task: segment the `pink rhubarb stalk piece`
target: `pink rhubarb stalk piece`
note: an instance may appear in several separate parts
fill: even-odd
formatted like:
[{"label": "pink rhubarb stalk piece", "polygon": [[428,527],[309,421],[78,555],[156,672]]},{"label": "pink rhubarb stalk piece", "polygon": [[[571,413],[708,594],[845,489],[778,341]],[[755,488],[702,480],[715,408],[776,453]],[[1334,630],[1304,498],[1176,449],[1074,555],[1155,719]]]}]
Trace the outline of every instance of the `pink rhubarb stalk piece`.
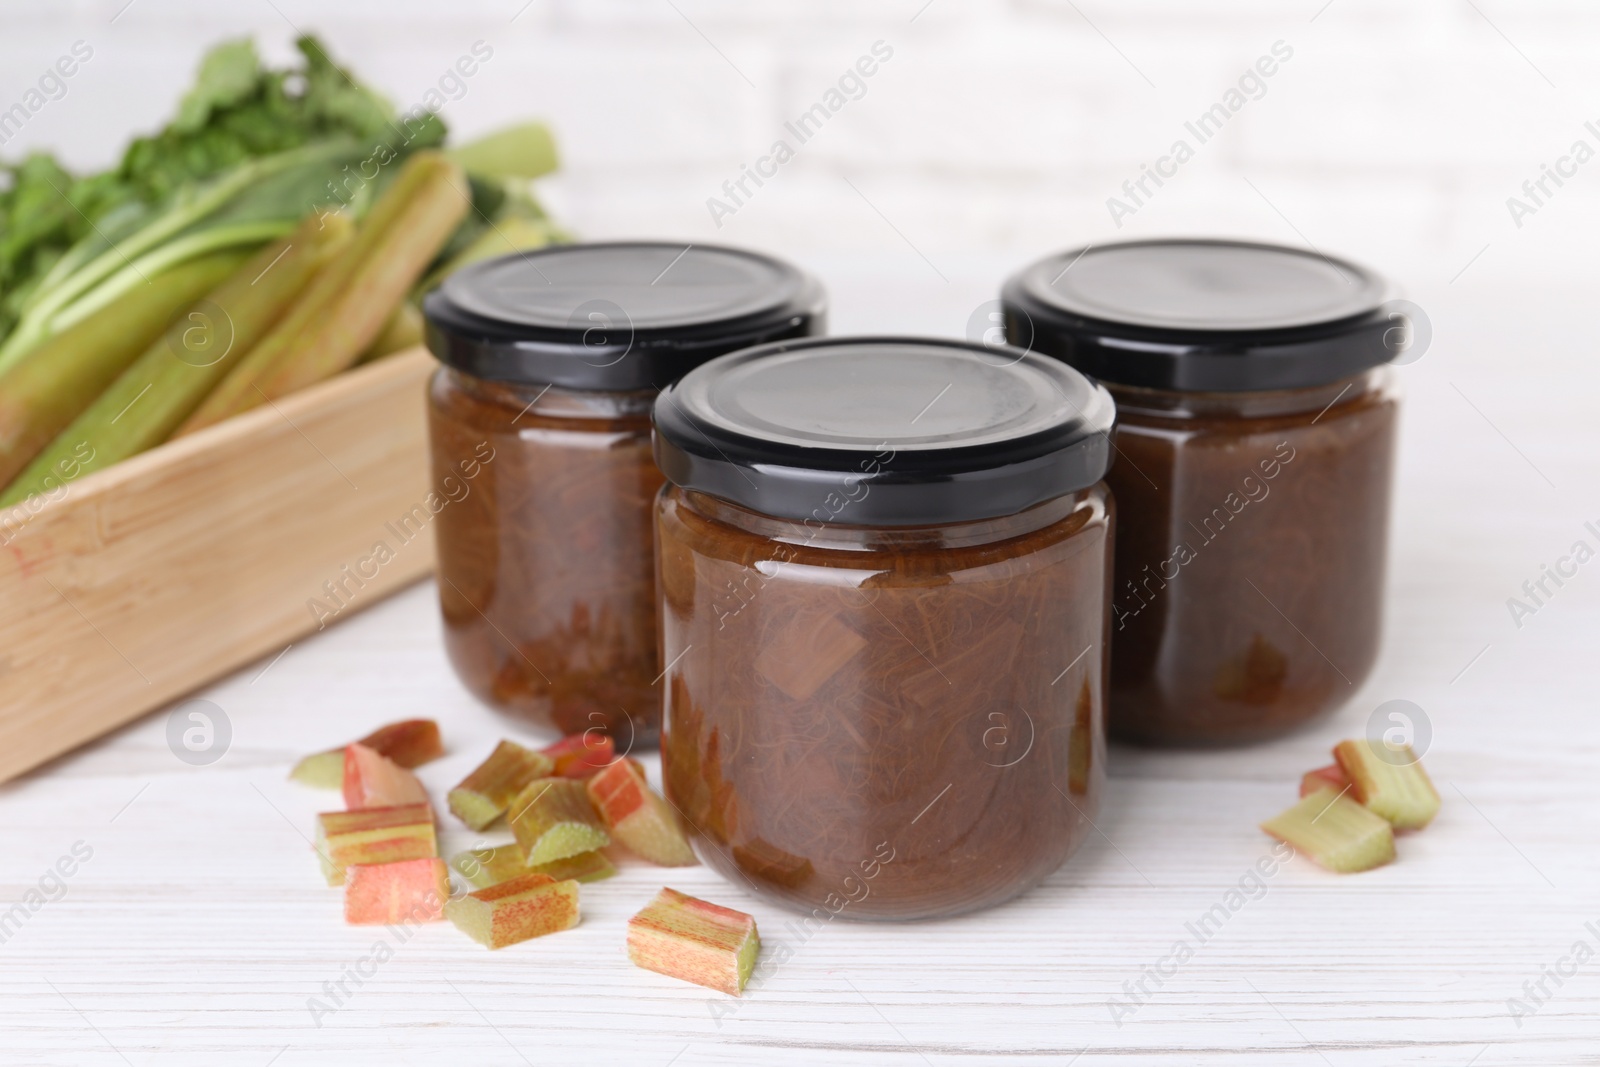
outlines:
[{"label": "pink rhubarb stalk piece", "polygon": [[508,821],[518,844],[523,848],[529,866],[536,866],[605,847],[610,844],[610,838],[589,799],[583,782],[564,778],[545,778],[532,781],[513,802],[508,812]]},{"label": "pink rhubarb stalk piece", "polygon": [[579,883],[574,880],[556,880],[545,874],[527,873],[512,879],[474,892],[445,905],[444,916],[470,937],[492,950],[576,926],[579,921]]},{"label": "pink rhubarb stalk piece", "polygon": [[587,780],[586,787],[591,801],[615,839],[646,860],[667,867],[695,865],[697,861],[676,813],[664,799],[650,788],[642,767],[629,758],[616,761]]},{"label": "pink rhubarb stalk piece", "polygon": [[449,793],[449,809],[473,830],[483,830],[505,812],[513,799],[533,780],[554,774],[555,762],[549,755],[528,749],[512,741],[502,740],[486,760]]},{"label": "pink rhubarb stalk piece", "polygon": [[372,865],[352,865],[347,870],[345,893],[345,919],[349,924],[387,924],[427,922],[441,920],[449,894],[448,870],[443,860],[435,857]]},{"label": "pink rhubarb stalk piece", "polygon": [[433,811],[426,803],[319,814],[316,835],[316,846],[328,886],[344,885],[347,868],[352,865],[373,865],[438,856]]},{"label": "pink rhubarb stalk piece", "polygon": [[[357,742],[392,760],[403,768],[414,768],[441,756],[443,749],[438,723],[430,719],[411,719],[385,725]],[[291,778],[313,787],[332,789],[342,788],[345,748],[341,747],[302,758],[291,772]]]},{"label": "pink rhubarb stalk piece", "polygon": [[1308,771],[1302,778],[1299,795],[1303,798],[1321,790],[1331,788],[1337,793],[1344,793],[1349,787],[1351,783],[1338,763]]},{"label": "pink rhubarb stalk piece", "polygon": [[555,776],[581,779],[586,778],[612,763],[616,759],[614,741],[610,736],[596,731],[590,731],[582,734],[569,735],[540,751],[555,761]]},{"label": "pink rhubarb stalk piece", "polygon": [[364,745],[354,744],[346,748],[343,781],[343,794],[347,808],[353,810],[429,802],[426,790],[414,774]]},{"label": "pink rhubarb stalk piece", "polygon": [[754,917],[700,900],[664,887],[652,902],[629,920],[627,942],[630,961],[643,968],[737,996],[747,984],[761,947]]}]

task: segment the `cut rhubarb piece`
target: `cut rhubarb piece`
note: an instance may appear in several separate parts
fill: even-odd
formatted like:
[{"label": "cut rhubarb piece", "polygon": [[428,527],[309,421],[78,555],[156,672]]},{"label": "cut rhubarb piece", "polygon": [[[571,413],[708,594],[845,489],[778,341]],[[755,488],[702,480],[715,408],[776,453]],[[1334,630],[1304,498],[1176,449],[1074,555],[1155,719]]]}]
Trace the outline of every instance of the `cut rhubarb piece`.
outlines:
[{"label": "cut rhubarb piece", "polygon": [[529,866],[536,866],[607,846],[610,838],[589,799],[583,782],[562,778],[543,778],[530,783],[512,803],[508,813],[508,821],[519,845],[523,848]]},{"label": "cut rhubarb piece", "polygon": [[1339,764],[1335,763],[1307,772],[1302,779],[1299,794],[1302,798],[1322,789],[1330,788],[1339,794],[1350,788],[1350,783]]},{"label": "cut rhubarb piece", "polygon": [[350,924],[393,924],[437,921],[443,917],[445,904],[449,897],[448,871],[443,859],[432,857],[374,865],[353,865],[348,868],[345,892],[345,919]]},{"label": "cut rhubarb piece", "polygon": [[1409,746],[1390,746],[1384,741],[1365,739],[1340,742],[1334,749],[1335,757],[1351,784],[1351,794],[1361,803],[1399,829],[1422,829],[1436,816],[1441,804],[1440,796]]},{"label": "cut rhubarb piece", "polygon": [[437,856],[433,811],[426,803],[319,814],[316,835],[316,846],[328,886],[344,885],[347,868],[352,865],[375,865]]},{"label": "cut rhubarb piece", "polygon": [[610,736],[596,731],[588,731],[582,734],[570,735],[540,751],[555,761],[555,776],[573,778],[587,778],[610,764],[616,759],[614,741]]},{"label": "cut rhubarb piece", "polygon": [[600,881],[617,874],[616,868],[602,851],[590,851],[526,868],[529,873],[542,873],[558,881],[573,880],[583,883]]},{"label": "cut rhubarb piece", "polygon": [[427,792],[414,774],[364,745],[354,744],[346,748],[343,778],[343,793],[347,809],[354,810],[429,802]]},{"label": "cut rhubarb piece", "polygon": [[665,887],[650,904],[628,921],[628,951],[630,960],[640,967],[736,996],[740,995],[750,976],[761,947],[754,917],[700,900]]},{"label": "cut rhubarb piece", "polygon": [[472,849],[455,854],[450,860],[450,865],[476,888],[486,888],[529,872],[523,848],[513,843],[490,848]]},{"label": "cut rhubarb piece", "polygon": [[[443,751],[439,728],[433,719],[412,719],[385,725],[357,742],[390,759],[403,768],[413,768],[441,756]],[[345,746],[305,757],[291,771],[291,778],[313,787],[333,789],[342,788]]]},{"label": "cut rhubarb piece", "polygon": [[528,749],[512,741],[502,740],[487,759],[449,793],[449,809],[473,830],[483,830],[505,812],[513,799],[533,780],[550,776],[555,772],[555,762],[549,755]]},{"label": "cut rhubarb piece", "polygon": [[1289,844],[1328,870],[1343,873],[1364,871],[1390,862],[1395,856],[1393,829],[1389,823],[1347,795],[1342,795],[1331,789],[1321,789],[1275,817],[1261,824],[1261,828],[1270,835]]},{"label": "cut rhubarb piece", "polygon": [[480,944],[495,949],[574,927],[579,923],[579,883],[575,880],[557,880],[541,873],[525,873],[513,879],[479,890],[446,904],[443,914],[456,926]]},{"label": "cut rhubarb piece", "polygon": [[600,881],[617,874],[615,866],[603,852],[591,851],[530,867],[520,845],[509,844],[493,848],[475,849],[456,854],[450,861],[451,866],[477,888],[485,888],[527,873],[543,873],[557,881],[574,880],[583,883]]},{"label": "cut rhubarb piece", "polygon": [[341,788],[343,780],[344,750],[341,748],[318,753],[302,758],[291,771],[290,778],[310,787],[336,790]]},{"label": "cut rhubarb piece", "polygon": [[642,766],[624,757],[587,780],[588,795],[613,837],[642,858],[659,865],[672,867],[694,865],[697,861],[675,812],[667,802],[649,787]]},{"label": "cut rhubarb piece", "polygon": [[385,725],[357,743],[370,748],[406,769],[412,769],[442,756],[444,752],[438,723],[430,719],[411,719]]}]

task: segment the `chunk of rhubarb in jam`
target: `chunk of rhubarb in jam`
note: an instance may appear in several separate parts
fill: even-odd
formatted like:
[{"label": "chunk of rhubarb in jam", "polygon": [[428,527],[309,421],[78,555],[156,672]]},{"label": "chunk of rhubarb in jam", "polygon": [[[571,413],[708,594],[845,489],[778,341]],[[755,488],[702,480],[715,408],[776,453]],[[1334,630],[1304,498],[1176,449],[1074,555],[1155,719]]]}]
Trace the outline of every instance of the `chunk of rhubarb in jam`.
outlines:
[{"label": "chunk of rhubarb in jam", "polygon": [[759,879],[770,881],[789,888],[799,888],[814,876],[815,870],[809,859],[785,851],[757,836],[743,844],[733,846],[732,853],[735,861],[740,868]]}]

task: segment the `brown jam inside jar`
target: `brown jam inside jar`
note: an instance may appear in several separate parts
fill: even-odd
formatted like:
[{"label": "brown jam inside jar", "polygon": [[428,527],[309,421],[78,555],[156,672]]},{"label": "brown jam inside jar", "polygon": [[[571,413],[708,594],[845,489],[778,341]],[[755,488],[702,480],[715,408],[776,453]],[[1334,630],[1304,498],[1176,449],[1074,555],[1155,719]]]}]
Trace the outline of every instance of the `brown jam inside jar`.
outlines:
[{"label": "brown jam inside jar", "polygon": [[1060,866],[1089,833],[1104,791],[1104,709],[1112,515],[1103,482],[1111,400],[1069,369],[1034,356],[951,343],[872,339],[794,343],[727,356],[693,373],[657,403],[657,453],[671,483],[659,497],[657,536],[663,662],[670,665],[662,744],[665,791],[693,829],[700,856],[727,876],[817,918],[916,919],[991,907],[1037,884]]},{"label": "brown jam inside jar", "polygon": [[1395,320],[1383,305],[1384,283],[1356,265],[1277,246],[1207,241],[1154,241],[1102,246],[1046,259],[1013,277],[1004,289],[1008,338],[1028,342],[1102,381],[1117,401],[1116,455],[1107,479],[1117,503],[1109,729],[1114,737],[1142,743],[1199,745],[1247,742],[1288,731],[1346,702],[1370,672],[1378,651],[1398,404],[1387,362],[1394,358]]},{"label": "brown jam inside jar", "polygon": [[647,243],[566,246],[489,261],[457,271],[424,301],[430,346],[444,364],[428,393],[435,493],[450,502],[437,513],[438,582],[447,651],[468,690],[497,709],[572,733],[604,728],[625,750],[658,736],[661,700],[654,578],[653,499],[663,480],[651,454],[651,407],[661,387],[716,355],[763,341],[807,335],[822,327],[822,296],[816,284],[797,269],[762,256],[723,248]]},{"label": "brown jam inside jar", "polygon": [[467,492],[437,515],[436,534],[441,550],[437,573],[446,647],[455,670],[476,696],[490,705],[548,721],[567,735],[600,726],[627,741],[633,724],[646,737],[657,726],[656,616],[651,505],[663,479],[651,455],[649,410],[655,391],[602,393],[484,381],[442,367],[432,384],[430,409],[434,479],[442,487],[462,480],[458,456],[473,456],[481,462]]},{"label": "brown jam inside jar", "polygon": [[1113,599],[1113,664],[1111,688],[1117,735],[1131,740],[1188,743],[1241,742],[1282,732],[1344,702],[1372,669],[1378,648],[1397,404],[1386,368],[1324,386],[1262,393],[1188,394],[1109,385],[1118,404],[1117,459],[1107,478],[1121,509]]}]

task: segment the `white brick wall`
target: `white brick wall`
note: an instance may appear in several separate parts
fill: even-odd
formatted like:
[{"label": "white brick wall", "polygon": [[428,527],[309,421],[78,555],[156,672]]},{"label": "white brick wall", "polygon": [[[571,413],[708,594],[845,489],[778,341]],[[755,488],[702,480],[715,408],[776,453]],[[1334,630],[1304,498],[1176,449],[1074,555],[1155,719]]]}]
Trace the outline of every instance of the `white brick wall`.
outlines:
[{"label": "white brick wall", "polygon": [[[1407,0],[1092,0],[554,0],[321,0],[133,0],[78,0],[72,3],[0,7],[0,102],[9,103],[76,38],[93,44],[95,57],[5,151],[48,146],[79,166],[106,163],[131,133],[166,117],[204,45],[222,36],[253,32],[270,54],[283,55],[296,25],[322,33],[340,56],[402,103],[410,103],[477,38],[489,41],[496,54],[444,116],[465,135],[526,115],[547,116],[559,133],[567,168],[549,191],[569,222],[588,235],[662,234],[750,243],[805,258],[866,257],[942,285],[923,255],[948,277],[970,276],[971,263],[1015,263],[1046,249],[1118,236],[1229,232],[1300,241],[1359,257],[1425,287],[1446,282],[1487,243],[1473,275],[1556,276],[1587,259],[1600,212],[1600,161],[1593,163],[1520,231],[1511,224],[1504,200],[1600,116],[1600,10],[1584,0]],[[1104,203],[1280,38],[1295,51],[1256,99],[1118,231]],[[891,44],[895,55],[795,158],[719,231],[705,204],[878,39]]]}]

